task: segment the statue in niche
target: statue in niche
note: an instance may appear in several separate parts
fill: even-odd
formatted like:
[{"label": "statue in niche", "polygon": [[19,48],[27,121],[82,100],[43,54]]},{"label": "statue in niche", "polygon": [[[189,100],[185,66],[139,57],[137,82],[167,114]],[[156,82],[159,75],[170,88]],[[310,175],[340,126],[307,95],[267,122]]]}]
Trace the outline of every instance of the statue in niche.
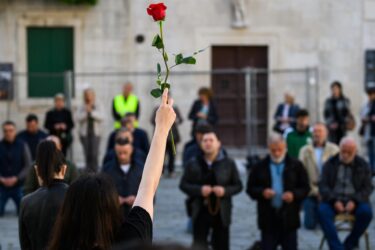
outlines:
[{"label": "statue in niche", "polygon": [[232,16],[232,27],[236,29],[240,29],[245,28],[247,27],[246,14],[246,7],[245,0],[231,0],[232,8],[233,12]]}]

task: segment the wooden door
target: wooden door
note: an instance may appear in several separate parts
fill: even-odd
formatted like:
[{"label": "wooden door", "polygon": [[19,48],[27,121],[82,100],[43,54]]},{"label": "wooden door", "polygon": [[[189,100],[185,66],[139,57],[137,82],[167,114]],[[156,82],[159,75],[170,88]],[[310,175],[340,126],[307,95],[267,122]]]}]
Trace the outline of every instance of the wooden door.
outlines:
[{"label": "wooden door", "polygon": [[[246,145],[246,108],[245,106],[246,94],[251,94],[253,101],[257,103],[256,117],[257,115],[256,124],[252,131],[256,131],[257,143],[260,147],[266,145],[267,129],[267,115],[268,111],[267,102],[268,91],[267,84],[268,79],[267,74],[258,74],[255,79],[256,86],[252,85],[252,89],[256,89],[256,93],[246,93],[245,88],[245,74],[214,74],[211,83],[214,94],[215,101],[217,105],[220,120],[218,125],[217,130],[224,145],[228,146],[241,147]],[[212,70],[242,69],[248,67],[266,69],[268,68],[268,48],[265,46],[214,46],[212,49]]]}]

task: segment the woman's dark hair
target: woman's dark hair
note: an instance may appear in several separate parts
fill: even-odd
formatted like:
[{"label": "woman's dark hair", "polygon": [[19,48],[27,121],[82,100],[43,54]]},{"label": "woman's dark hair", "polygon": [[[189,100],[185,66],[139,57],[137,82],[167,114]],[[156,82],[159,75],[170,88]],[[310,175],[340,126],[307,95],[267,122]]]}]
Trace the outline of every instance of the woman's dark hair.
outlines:
[{"label": "woman's dark hair", "polygon": [[331,89],[335,87],[339,88],[341,97],[343,94],[343,88],[342,83],[338,81],[334,81],[331,85],[330,87]]},{"label": "woman's dark hair", "polygon": [[161,244],[163,245],[155,244],[150,244],[140,243],[134,242],[136,243],[125,243],[117,245],[112,248],[114,250],[198,250],[198,248],[191,248],[193,247],[188,248],[177,244]]},{"label": "woman's dark hair", "polygon": [[48,249],[53,250],[78,249],[110,249],[114,236],[122,222],[122,215],[118,198],[118,194],[114,185],[108,177],[102,174],[87,174],[80,177],[72,183],[67,192],[52,233],[52,238]]},{"label": "woman's dark hair", "polygon": [[209,100],[211,100],[213,95],[212,91],[211,89],[206,87],[203,87],[199,89],[198,94],[199,96],[202,95],[206,96]]},{"label": "woman's dark hair", "polygon": [[45,140],[38,144],[35,164],[37,167],[38,176],[43,180],[42,186],[49,186],[53,183],[54,175],[60,172],[62,168],[66,163],[63,155],[61,151],[57,149],[56,144],[52,141]]}]

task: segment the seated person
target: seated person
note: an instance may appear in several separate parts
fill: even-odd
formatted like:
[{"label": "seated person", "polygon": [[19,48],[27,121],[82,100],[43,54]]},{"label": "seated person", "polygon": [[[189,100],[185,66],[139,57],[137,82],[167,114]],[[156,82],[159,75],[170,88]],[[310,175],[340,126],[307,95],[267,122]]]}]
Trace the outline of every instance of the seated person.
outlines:
[{"label": "seated person", "polygon": [[[351,250],[357,248],[361,236],[366,230],[372,219],[372,209],[369,200],[372,189],[371,176],[370,169],[366,161],[357,155],[357,145],[353,138],[344,138],[340,143],[340,154],[332,158],[324,164],[322,175],[319,187],[322,201],[319,207],[319,221],[330,248],[334,250],[339,249]],[[342,244],[339,238],[335,226],[335,215],[346,213],[351,214],[355,216],[355,221],[351,232]]]}]

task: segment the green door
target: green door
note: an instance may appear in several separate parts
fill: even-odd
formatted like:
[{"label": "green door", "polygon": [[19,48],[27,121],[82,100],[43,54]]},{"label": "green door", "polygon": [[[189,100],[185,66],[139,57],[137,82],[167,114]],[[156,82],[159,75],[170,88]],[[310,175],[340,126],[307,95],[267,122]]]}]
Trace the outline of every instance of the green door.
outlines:
[{"label": "green door", "polygon": [[52,97],[57,93],[64,93],[64,79],[63,72],[70,70],[74,71],[74,48],[73,43],[74,37],[73,28],[53,27],[54,28],[29,27],[27,30],[27,45],[28,67],[28,72],[32,74],[28,77],[28,96],[32,98]]}]

